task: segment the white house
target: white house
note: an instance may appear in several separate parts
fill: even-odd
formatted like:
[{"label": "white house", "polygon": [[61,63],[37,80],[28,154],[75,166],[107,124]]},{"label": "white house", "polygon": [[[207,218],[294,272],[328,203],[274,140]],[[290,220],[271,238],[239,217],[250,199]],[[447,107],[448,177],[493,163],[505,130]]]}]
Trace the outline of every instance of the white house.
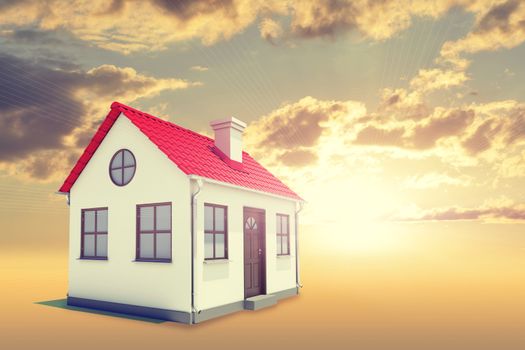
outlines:
[{"label": "white house", "polygon": [[300,286],[297,235],[297,217],[304,200],[242,150],[242,134],[246,124],[234,118],[210,122],[216,136],[212,139],[116,102],[58,192],[67,195],[70,213],[68,304],[188,323],[196,323],[243,309],[253,310],[276,303],[279,299],[297,294]]}]

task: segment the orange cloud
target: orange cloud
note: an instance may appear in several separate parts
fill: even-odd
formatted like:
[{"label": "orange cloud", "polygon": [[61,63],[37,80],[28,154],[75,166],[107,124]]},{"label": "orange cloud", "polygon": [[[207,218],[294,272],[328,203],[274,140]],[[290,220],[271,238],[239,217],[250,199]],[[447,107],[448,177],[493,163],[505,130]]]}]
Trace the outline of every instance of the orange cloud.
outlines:
[{"label": "orange cloud", "polygon": [[290,29],[294,36],[305,38],[320,37],[333,37],[338,34],[355,30],[359,32],[365,37],[375,40],[383,40],[391,37],[409,27],[413,17],[438,17],[442,15],[451,7],[455,5],[453,1],[422,1],[416,2],[411,0],[385,1],[364,0],[352,1],[329,1],[300,0],[289,2],[292,10],[292,17]]},{"label": "orange cloud", "polygon": [[423,100],[423,94],[419,91],[410,91],[401,88],[395,89],[386,88],[382,90],[381,101],[377,113],[384,118],[400,120],[419,120],[423,119],[431,114],[432,110]]},{"label": "orange cloud", "polygon": [[[220,40],[227,39],[243,30],[255,20],[258,13],[272,5],[271,3],[242,0],[222,1],[218,0],[174,1],[153,0],[149,1],[114,1],[110,3],[102,0],[84,1],[67,1],[49,0],[47,1],[28,1],[12,2],[0,8],[0,25],[13,27],[30,26],[45,30],[66,29],[80,39],[106,49],[128,53],[144,50],[148,51],[163,50],[171,42],[183,41],[195,38],[201,39],[204,44],[212,44]],[[139,23],[141,30],[136,30]]]},{"label": "orange cloud", "polygon": [[460,56],[465,53],[474,53],[482,51],[493,51],[502,48],[512,48],[517,46],[525,41],[525,2],[518,0],[509,0],[507,1],[477,1],[473,7],[477,10],[476,23],[472,31],[463,38],[453,41],[446,42],[441,49],[441,56],[440,61],[452,63],[463,70],[469,62]]},{"label": "orange cloud", "polygon": [[435,209],[428,211],[419,216],[394,218],[395,221],[446,221],[469,220],[498,219],[517,220],[521,221],[525,220],[525,205],[516,205],[514,206],[488,207],[472,208],[463,208],[455,207]]},{"label": "orange cloud", "polygon": [[[326,221],[343,214],[325,210],[320,204],[330,199],[328,193],[344,193],[347,198],[354,198],[347,205],[360,214],[353,220],[376,220],[381,217],[399,221],[464,220],[520,220],[525,208],[508,202],[487,202],[478,208],[449,207],[422,211],[418,209],[393,216],[387,213],[396,212],[408,202],[421,200],[422,190],[441,201],[445,198],[456,201],[458,191],[483,198],[487,192],[478,193],[480,188],[497,189],[525,176],[524,153],[525,138],[521,138],[520,122],[523,106],[515,101],[502,101],[485,104],[474,104],[455,107],[416,107],[424,104],[423,95],[417,92],[400,89],[385,91],[381,107],[375,113],[368,113],[362,104],[352,101],[324,101],[309,97],[282,106],[250,125],[246,133],[247,150],[287,181],[296,184],[312,202],[312,209]],[[401,111],[412,111],[416,109],[424,112],[403,116]],[[425,205],[431,207],[435,201],[425,196]],[[368,198],[367,209],[363,209],[363,198]],[[452,190],[443,197],[445,189]]]},{"label": "orange cloud", "polygon": [[404,128],[383,129],[372,125],[369,125],[359,131],[354,141],[355,144],[366,145],[373,145],[386,146],[390,145],[395,146],[401,146],[403,141],[403,136],[405,132]]},{"label": "orange cloud", "polygon": [[266,40],[275,45],[277,39],[281,37],[283,33],[283,30],[280,24],[274,20],[269,18],[264,18],[259,25],[259,29],[261,37]]},{"label": "orange cloud", "polygon": [[103,96],[108,99],[118,99],[125,103],[132,101],[141,96],[147,96],[152,97],[165,90],[170,90],[185,89],[194,86],[198,86],[202,84],[198,82],[191,82],[181,79],[167,78],[157,78],[140,74],[135,69],[128,67],[124,68],[106,64],[94,68],[87,71],[84,77],[83,84],[79,86],[78,93],[85,97],[94,94],[98,96]]},{"label": "orange cloud", "polygon": [[294,151],[287,151],[281,155],[279,160],[284,164],[290,167],[294,167],[309,166],[313,165],[317,161],[318,157],[314,151],[310,150],[296,150]]},{"label": "orange cloud", "polygon": [[[9,30],[28,27],[46,30],[65,29],[81,40],[106,49],[127,53],[144,50],[149,51],[163,50],[171,43],[198,39],[207,46],[222,40],[226,40],[242,32],[259,18],[263,18],[260,24],[261,37],[273,42],[279,37],[302,38],[333,37],[341,33],[358,32],[363,39],[386,40],[408,28],[414,18],[424,17],[437,18],[445,14],[451,7],[460,6],[478,16],[477,27],[467,38],[447,44],[442,51],[444,57],[457,58],[460,52],[472,52],[480,48],[511,47],[522,41],[522,30],[520,18],[524,7],[511,1],[491,7],[492,1],[438,0],[419,1],[407,0],[346,0],[330,1],[296,0],[281,1],[277,0],[260,1],[240,0],[194,0],[174,1],[160,0],[138,1],[115,0],[110,2],[101,0],[84,1],[80,0],[63,2],[57,0],[9,2],[0,7],[0,25]],[[290,23],[288,28],[283,28],[270,17],[285,17],[284,22]],[[140,30],[136,30],[136,23],[140,23]]]},{"label": "orange cloud", "polygon": [[498,176],[498,180],[506,178],[518,178],[525,177],[525,151],[521,151],[523,152],[507,157],[500,162],[496,163],[495,166]]},{"label": "orange cloud", "polygon": [[[315,147],[323,137],[332,132],[333,128],[345,130],[351,125],[357,114],[364,113],[364,105],[350,101],[345,102],[337,101],[323,101],[310,97],[306,97],[296,102],[285,105],[249,125],[246,132],[248,148],[266,157],[282,150],[302,150]],[[289,157],[279,155],[278,159],[285,160]]]},{"label": "orange cloud", "polygon": [[[474,164],[483,159],[487,162],[500,162],[507,157],[511,157],[525,141],[524,127],[525,123],[525,110],[521,104],[510,101],[450,108],[438,107],[432,109],[424,104],[420,94],[400,89],[384,92],[384,100],[377,112],[367,114],[365,107],[353,101],[323,101],[308,97],[281,107],[251,124],[247,130],[247,147],[256,155],[272,164],[290,165],[294,164],[308,165],[308,159],[312,164],[317,161],[310,153],[332,157],[338,154],[342,157],[348,156],[341,149],[337,149],[336,144],[343,148],[374,146],[376,150],[394,148],[411,152],[428,152],[427,156],[433,155],[458,165]],[[291,156],[296,155],[297,161]]]},{"label": "orange cloud", "polygon": [[493,139],[502,129],[502,124],[497,124],[494,119],[490,119],[485,121],[480,125],[477,128],[474,133],[467,137],[462,143],[463,146],[467,151],[470,155],[475,155],[488,149],[491,147]]},{"label": "orange cloud", "polygon": [[446,89],[452,87],[462,86],[468,79],[464,71],[444,70],[436,68],[434,69],[423,69],[419,71],[417,76],[410,81],[410,87],[415,90],[422,92],[428,92],[436,90]]},{"label": "orange cloud", "polygon": [[474,120],[474,112],[471,110],[464,110],[458,109],[449,111],[446,115],[430,118],[423,123],[418,125],[414,128],[411,140],[414,147],[421,149],[433,147],[439,139],[450,136],[454,136],[459,134]]}]

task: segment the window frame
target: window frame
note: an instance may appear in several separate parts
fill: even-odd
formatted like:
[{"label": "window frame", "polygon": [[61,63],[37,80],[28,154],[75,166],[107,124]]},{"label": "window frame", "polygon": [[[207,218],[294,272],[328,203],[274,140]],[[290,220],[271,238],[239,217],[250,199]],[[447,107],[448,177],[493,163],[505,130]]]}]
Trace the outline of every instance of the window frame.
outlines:
[{"label": "window frame", "polygon": [[[136,207],[136,250],[135,261],[148,262],[166,262],[171,263],[173,254],[172,247],[172,230],[173,226],[172,217],[172,202],[161,202],[157,203],[137,204]],[[165,206],[169,204],[170,210],[170,230],[157,230],[157,220],[156,213],[157,211],[156,206]],[[153,234],[153,246],[154,258],[144,258],[140,257],[140,234]],[[170,258],[157,258],[157,234],[161,234],[170,233],[170,242],[169,246],[170,250]],[[153,207],[153,230],[147,230],[141,231],[140,226],[140,210],[145,207]]]},{"label": "window frame", "polygon": [[[126,148],[122,148],[117,151],[112,157],[109,164],[109,171],[108,169],[110,179],[114,185],[121,187],[128,185],[133,179],[137,169],[137,162],[133,152]],[[128,151],[131,155],[133,159],[134,165],[130,165],[126,166],[124,164],[124,151]],[[133,168],[131,167],[135,168],[132,175],[128,182],[124,183],[124,169],[129,168]],[[122,182],[121,184],[118,184],[113,177],[112,172],[114,170],[121,170]],[[122,155],[122,159],[121,166],[115,167],[112,166],[115,158],[120,152]]]},{"label": "window frame", "polygon": [[[94,208],[87,208],[81,209],[81,244],[80,259],[85,260],[108,260],[108,251],[109,253],[108,245],[106,248],[106,256],[97,256],[98,235],[106,235],[106,246],[110,242],[108,241],[109,225],[109,212],[108,207],[96,207]],[[98,217],[97,212],[104,210],[107,212],[108,226],[106,231],[98,231],[97,218]],[[94,235],[94,256],[88,256],[84,254],[85,244],[85,235]],[[93,232],[85,232],[85,212],[95,212],[94,219],[95,219]]]},{"label": "window frame", "polygon": [[[280,237],[281,243],[281,252],[277,251],[277,255],[278,256],[289,256],[291,251],[290,246],[290,216],[287,214],[283,214],[277,213],[276,216],[276,220],[280,220],[278,219],[281,218],[280,224],[280,231],[277,231],[277,224],[276,227],[276,237]],[[286,233],[282,232],[283,228],[283,224],[282,219],[284,217],[286,217],[287,227]],[[283,239],[285,236],[287,243],[287,252],[283,253]],[[276,250],[277,250],[277,246],[276,245]]]},{"label": "window frame", "polygon": [[[213,234],[213,258],[206,257],[206,253],[204,248],[204,261],[217,260],[227,260],[229,255],[228,254],[228,208],[226,205],[222,205],[210,203],[204,203],[204,212],[203,216],[204,220],[204,243],[205,241],[206,234]],[[224,231],[219,231],[215,230],[215,208],[220,208],[224,209]],[[217,257],[216,250],[216,234],[224,235],[224,257]],[[213,224],[213,230],[206,230],[205,224],[206,216],[206,207],[210,207],[213,208],[213,216],[212,220]]]}]

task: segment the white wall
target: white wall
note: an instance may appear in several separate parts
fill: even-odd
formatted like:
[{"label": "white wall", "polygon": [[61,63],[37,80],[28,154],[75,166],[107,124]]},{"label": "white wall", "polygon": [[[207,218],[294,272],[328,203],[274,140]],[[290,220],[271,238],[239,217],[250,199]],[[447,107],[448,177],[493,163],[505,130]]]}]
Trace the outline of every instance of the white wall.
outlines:
[{"label": "white wall", "polygon": [[[295,224],[294,220],[295,202],[252,192],[205,182],[198,200],[197,219],[196,226],[197,233],[196,242],[197,250],[195,271],[196,281],[196,289],[195,306],[198,311],[242,300],[244,299],[243,206],[264,209],[266,213],[266,286],[268,294],[296,287],[295,269]],[[229,257],[228,261],[217,263],[206,263],[204,259],[204,203],[220,204],[228,206],[228,247]],[[282,257],[276,257],[276,213],[289,214],[290,222],[290,256]]]},{"label": "white wall", "polygon": [[[141,132],[124,116],[120,116],[76,182],[71,190],[70,219],[69,296],[190,312],[191,306],[191,275],[190,196],[189,179]],[[172,202],[172,263],[135,262],[136,236],[136,204]],[[108,207],[108,261],[79,260],[81,245],[81,208]],[[113,184],[108,173],[109,162],[116,151],[123,148],[133,151],[137,164],[135,176],[128,185],[120,187]]]}]

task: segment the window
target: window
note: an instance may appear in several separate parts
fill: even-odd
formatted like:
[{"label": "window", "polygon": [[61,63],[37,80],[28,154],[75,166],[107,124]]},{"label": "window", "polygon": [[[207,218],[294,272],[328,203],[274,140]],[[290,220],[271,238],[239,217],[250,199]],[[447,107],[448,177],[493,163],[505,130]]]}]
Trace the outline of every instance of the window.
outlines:
[{"label": "window", "polygon": [[210,204],[205,204],[204,208],[205,210],[204,218],[205,224],[205,259],[211,260],[212,259],[227,259],[227,207],[225,206]]},{"label": "window", "polygon": [[289,216],[282,214],[277,214],[276,219],[276,228],[277,250],[277,255],[289,255],[290,253],[289,240],[290,242],[289,235]]},{"label": "window", "polygon": [[136,167],[136,161],[134,156],[129,150],[125,149],[121,149],[115,153],[111,160],[110,165],[110,177],[114,184],[120,186],[124,186],[128,184],[132,179],[135,173]]},{"label": "window", "polygon": [[92,209],[82,209],[81,214],[81,258],[92,259],[107,259],[108,215],[108,208],[94,208]]},{"label": "window", "polygon": [[152,204],[137,205],[137,236],[136,259],[144,261],[163,261],[167,262],[171,261],[171,234],[172,230],[171,215],[171,203],[158,203]]}]

